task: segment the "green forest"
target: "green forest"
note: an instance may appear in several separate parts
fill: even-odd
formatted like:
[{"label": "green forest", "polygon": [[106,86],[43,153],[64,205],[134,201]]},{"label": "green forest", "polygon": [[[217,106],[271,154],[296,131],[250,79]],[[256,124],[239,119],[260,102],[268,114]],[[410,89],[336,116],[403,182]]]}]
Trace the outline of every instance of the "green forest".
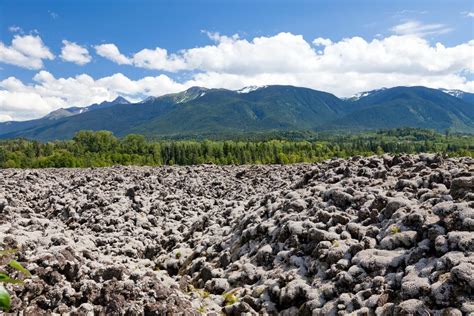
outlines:
[{"label": "green forest", "polygon": [[474,135],[442,134],[429,130],[407,128],[356,134],[326,134],[320,133],[272,135],[267,137],[259,136],[250,136],[242,139],[224,140],[148,140],[143,135],[132,134],[122,138],[118,138],[108,131],[80,131],[71,140],[50,142],[45,143],[23,139],[0,140],[0,168],[101,167],[117,165],[147,165],[151,166],[168,165],[190,165],[207,163],[218,164],[265,164],[312,163],[335,157],[344,158],[357,155],[366,156],[371,155],[407,153],[411,154],[423,152],[441,153],[451,156],[474,156]]}]

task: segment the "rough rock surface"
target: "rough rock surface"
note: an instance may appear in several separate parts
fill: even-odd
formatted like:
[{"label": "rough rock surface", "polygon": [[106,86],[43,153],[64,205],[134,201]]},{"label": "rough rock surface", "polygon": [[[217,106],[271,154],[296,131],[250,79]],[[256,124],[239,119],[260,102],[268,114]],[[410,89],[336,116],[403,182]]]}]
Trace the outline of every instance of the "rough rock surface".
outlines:
[{"label": "rough rock surface", "polygon": [[25,315],[58,314],[84,315],[93,313],[105,315],[225,314],[340,315],[464,315],[474,312],[474,196],[473,192],[474,162],[471,158],[448,159],[433,155],[335,159],[314,165],[254,166],[130,167],[87,169],[0,170],[0,240],[3,248],[20,248],[22,261],[34,275],[24,285],[8,286],[13,295],[13,311],[23,311]]}]

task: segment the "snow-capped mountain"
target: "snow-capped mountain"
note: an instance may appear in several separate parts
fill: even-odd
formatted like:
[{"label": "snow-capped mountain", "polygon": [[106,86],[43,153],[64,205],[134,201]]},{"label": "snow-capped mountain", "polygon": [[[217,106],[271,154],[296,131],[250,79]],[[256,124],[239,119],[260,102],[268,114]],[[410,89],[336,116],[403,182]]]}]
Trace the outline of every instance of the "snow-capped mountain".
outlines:
[{"label": "snow-capped mountain", "polygon": [[90,111],[98,109],[105,108],[119,104],[129,104],[130,102],[124,98],[119,96],[112,101],[104,101],[98,104],[93,104],[89,106],[85,107],[77,107],[61,108],[52,112],[43,117],[45,119],[54,120],[62,118],[76,115],[84,113]]},{"label": "snow-capped mountain", "polygon": [[442,88],[438,90],[444,91],[443,92],[458,98],[462,99],[464,94],[467,92],[465,92],[460,90],[454,89],[444,89]]},{"label": "snow-capped mountain", "polygon": [[357,94],[348,100],[342,100],[329,93],[300,87],[275,85],[264,87],[247,87],[239,90],[211,89],[196,87],[177,93],[148,98],[146,102],[139,104],[110,106],[110,102],[99,106],[100,109],[79,114],[80,108],[64,109],[55,114],[59,119],[41,119],[17,122],[0,123],[0,138],[10,138],[21,137],[42,140],[67,139],[72,138],[77,131],[86,129],[99,130],[109,130],[118,136],[137,133],[152,137],[160,136],[187,137],[192,134],[207,137],[211,135],[229,135],[241,133],[320,130],[325,131],[354,131],[408,127],[425,128],[443,131],[449,128],[459,132],[474,133],[474,103],[464,100],[473,93],[462,93],[463,99],[451,95],[440,90],[423,87],[397,87],[368,91]]},{"label": "snow-capped mountain", "polygon": [[175,103],[185,103],[196,99],[201,97],[205,95],[209,89],[207,88],[194,86],[186,90],[181,92],[168,94],[161,96],[155,97],[157,96],[150,96],[146,98],[140,102],[137,103],[141,104],[150,103],[161,100],[170,99]]},{"label": "snow-capped mountain", "polygon": [[351,101],[357,101],[362,98],[366,97],[375,93],[386,90],[387,88],[384,87],[382,88],[369,91],[365,91],[357,93],[352,96],[347,98],[343,98],[344,100]]},{"label": "snow-capped mountain", "polygon": [[469,103],[474,103],[474,93],[471,93],[456,89],[446,89],[440,88],[442,89],[438,89],[441,91],[457,98]]},{"label": "snow-capped mountain", "polygon": [[192,87],[180,93],[178,93],[174,94],[174,101],[177,103],[183,103],[191,101],[201,97],[204,96],[209,89],[203,87],[199,87],[195,86],[197,87]]},{"label": "snow-capped mountain", "polygon": [[241,94],[249,93],[255,91],[259,89],[265,88],[268,86],[259,86],[251,85],[253,86],[248,86],[235,91],[238,93]]}]

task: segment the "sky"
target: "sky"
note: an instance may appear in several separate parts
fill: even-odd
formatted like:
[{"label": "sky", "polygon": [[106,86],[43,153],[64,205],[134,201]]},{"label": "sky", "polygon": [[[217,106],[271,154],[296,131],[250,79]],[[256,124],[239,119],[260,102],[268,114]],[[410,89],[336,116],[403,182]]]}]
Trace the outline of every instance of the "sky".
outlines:
[{"label": "sky", "polygon": [[289,84],[330,92],[340,97],[347,97],[359,92],[385,87],[422,85],[434,88],[458,89],[474,93],[474,1],[406,0],[329,0],[325,1],[279,0],[202,0],[198,1],[92,0],[0,0],[0,121],[36,119],[60,107],[85,106],[122,96],[135,103],[147,97],[182,91],[192,86],[234,89],[252,85]]}]

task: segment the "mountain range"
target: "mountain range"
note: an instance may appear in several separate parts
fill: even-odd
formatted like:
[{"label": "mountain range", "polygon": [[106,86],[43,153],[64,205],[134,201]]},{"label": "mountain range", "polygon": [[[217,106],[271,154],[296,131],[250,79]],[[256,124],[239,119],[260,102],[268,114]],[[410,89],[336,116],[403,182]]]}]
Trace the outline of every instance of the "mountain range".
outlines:
[{"label": "mountain range", "polygon": [[307,88],[277,85],[258,87],[247,87],[240,90],[212,89],[193,87],[183,92],[148,98],[138,103],[132,103],[121,97],[111,101],[84,107],[73,107],[57,110],[40,119],[18,122],[14,121],[0,123],[0,138],[12,138],[21,137],[40,140],[69,139],[79,130],[109,130],[118,136],[134,133],[143,134],[150,137],[187,137],[213,135],[215,136],[286,131],[357,131],[403,127],[412,127],[434,129],[441,132],[448,129],[454,132],[474,133],[474,94],[457,90],[435,89],[423,87],[403,87],[385,88],[359,93],[350,98],[342,99],[332,94]]}]

